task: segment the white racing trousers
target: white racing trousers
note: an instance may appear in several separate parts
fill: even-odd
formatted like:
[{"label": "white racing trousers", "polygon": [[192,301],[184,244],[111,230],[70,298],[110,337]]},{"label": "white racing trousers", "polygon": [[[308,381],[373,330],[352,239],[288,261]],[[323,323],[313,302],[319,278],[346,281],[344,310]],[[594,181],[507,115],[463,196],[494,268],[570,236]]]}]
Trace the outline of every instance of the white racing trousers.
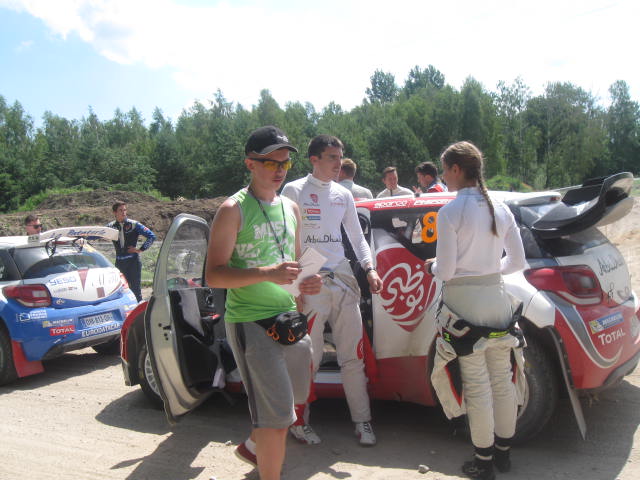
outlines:
[{"label": "white racing trousers", "polygon": [[[477,450],[493,447],[495,438],[509,440],[514,436],[518,405],[523,403],[525,386],[523,349],[525,341],[514,324],[509,328],[513,318],[511,299],[505,291],[499,274],[480,277],[465,277],[446,282],[443,291],[443,304],[437,318],[441,335],[437,340],[432,382],[447,417],[452,418],[467,413],[472,441]],[[462,385],[456,385],[456,360]],[[469,324],[456,323],[461,319]]]},{"label": "white racing trousers", "polygon": [[[325,325],[328,321],[331,328],[333,340],[336,347],[337,361],[340,366],[343,386],[353,422],[367,422],[371,420],[370,405],[367,389],[367,380],[364,367],[363,328],[359,306],[360,298],[360,289],[348,261],[344,260],[331,273],[319,272],[324,276],[321,293],[304,297],[304,309],[309,321],[313,353],[313,370],[314,374],[318,371],[323,355]],[[305,424],[308,422],[308,404],[304,411]]]}]

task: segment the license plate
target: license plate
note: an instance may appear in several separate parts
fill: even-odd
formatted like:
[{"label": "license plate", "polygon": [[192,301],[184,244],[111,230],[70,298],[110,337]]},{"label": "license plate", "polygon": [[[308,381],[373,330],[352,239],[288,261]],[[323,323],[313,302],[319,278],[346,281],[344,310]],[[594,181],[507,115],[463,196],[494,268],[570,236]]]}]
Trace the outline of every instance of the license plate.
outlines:
[{"label": "license plate", "polygon": [[114,317],[113,312],[108,312],[100,314],[86,317],[81,319],[85,327],[92,327],[115,321]]}]

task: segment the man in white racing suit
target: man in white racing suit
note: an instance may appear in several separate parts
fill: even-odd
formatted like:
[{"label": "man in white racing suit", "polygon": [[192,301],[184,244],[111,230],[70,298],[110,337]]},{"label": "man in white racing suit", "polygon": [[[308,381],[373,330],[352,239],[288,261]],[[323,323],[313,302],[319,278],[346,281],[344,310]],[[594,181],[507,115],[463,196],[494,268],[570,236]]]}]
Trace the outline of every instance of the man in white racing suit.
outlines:
[{"label": "man in white racing suit", "polygon": [[[370,423],[371,417],[363,357],[363,326],[359,307],[360,290],[344,251],[340,226],[343,226],[360,264],[366,273],[371,294],[378,294],[382,288],[382,281],[374,268],[370,249],[364,237],[358,219],[353,198],[349,190],[336,183],[340,170],[344,145],[338,138],[328,135],[319,135],[311,140],[308,150],[308,156],[313,168],[312,174],[287,184],[281,193],[298,204],[302,216],[301,239],[303,248],[313,247],[328,259],[320,272],[323,276],[323,286],[319,295],[305,297],[304,310],[308,317],[313,351],[313,368],[315,373],[319,368],[323,353],[325,323],[329,322],[332,331],[345,394],[357,435],[362,445],[375,445],[376,439]],[[290,429],[291,434],[302,443],[319,444],[321,440],[308,423],[308,403],[296,407],[298,419]]]}]

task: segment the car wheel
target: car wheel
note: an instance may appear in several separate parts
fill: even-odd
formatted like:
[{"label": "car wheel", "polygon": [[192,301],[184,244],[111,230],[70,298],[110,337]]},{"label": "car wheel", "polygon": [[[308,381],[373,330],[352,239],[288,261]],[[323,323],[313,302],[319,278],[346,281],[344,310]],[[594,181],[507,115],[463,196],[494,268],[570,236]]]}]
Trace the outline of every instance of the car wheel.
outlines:
[{"label": "car wheel", "polygon": [[103,343],[92,346],[93,350],[100,354],[107,355],[114,355],[120,353],[120,337],[116,338],[116,339]]},{"label": "car wheel", "polygon": [[153,405],[159,408],[163,408],[163,402],[158,388],[157,381],[152,368],[150,358],[146,344],[143,343],[140,347],[138,359],[138,375],[141,387],[143,392]]},{"label": "car wheel", "polygon": [[11,341],[11,339],[5,326],[0,321],[0,386],[14,381],[17,377],[17,373],[14,365]]},{"label": "car wheel", "polygon": [[527,346],[524,350],[526,385],[524,403],[519,409],[515,435],[513,441],[515,443],[522,443],[538,434],[545,426],[555,411],[558,402],[559,392],[558,378],[552,360],[535,337],[527,337]]}]

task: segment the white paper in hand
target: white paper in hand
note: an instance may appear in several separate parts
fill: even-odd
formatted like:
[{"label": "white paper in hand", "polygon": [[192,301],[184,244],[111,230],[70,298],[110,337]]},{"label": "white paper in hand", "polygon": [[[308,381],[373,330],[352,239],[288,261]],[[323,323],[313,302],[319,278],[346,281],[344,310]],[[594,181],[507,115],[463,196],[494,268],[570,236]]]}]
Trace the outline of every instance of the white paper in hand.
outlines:
[{"label": "white paper in hand", "polygon": [[298,260],[299,263],[302,270],[295,281],[291,284],[279,285],[295,297],[300,296],[299,284],[306,278],[317,273],[328,259],[312,247],[307,247]]}]

